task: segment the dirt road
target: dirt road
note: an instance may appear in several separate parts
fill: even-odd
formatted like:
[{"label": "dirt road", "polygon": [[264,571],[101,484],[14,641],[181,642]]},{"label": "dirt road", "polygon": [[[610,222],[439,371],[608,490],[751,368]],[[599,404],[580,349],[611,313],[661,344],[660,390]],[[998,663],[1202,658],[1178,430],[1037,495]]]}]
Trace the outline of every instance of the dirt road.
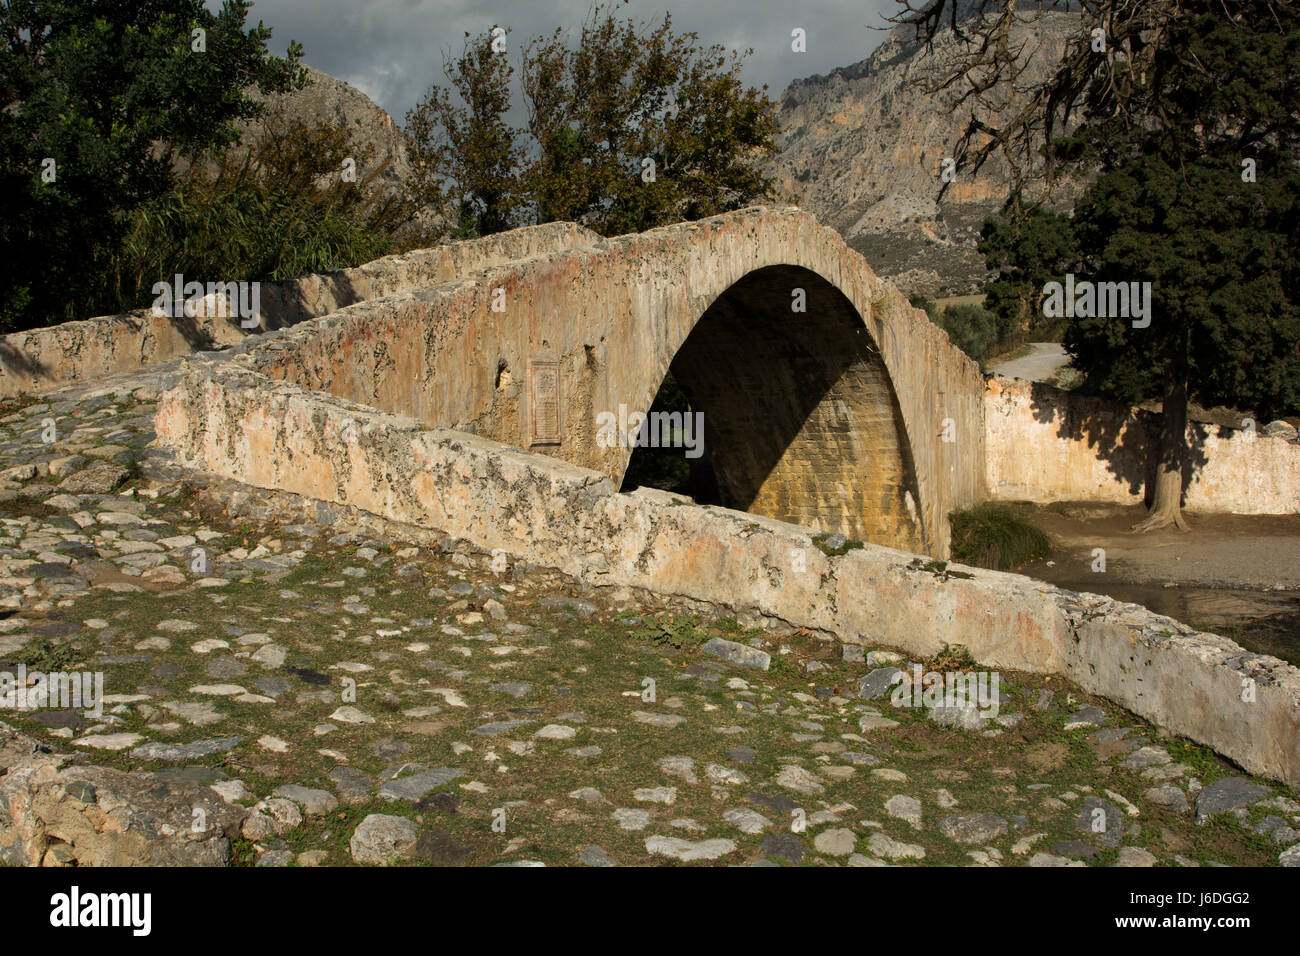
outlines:
[{"label": "dirt road", "polygon": [[989,370],[1001,375],[1039,382],[1050,382],[1059,370],[1069,364],[1070,358],[1059,343],[1040,343],[1028,343],[1029,353],[1020,357],[1003,360],[994,360],[989,363]]}]

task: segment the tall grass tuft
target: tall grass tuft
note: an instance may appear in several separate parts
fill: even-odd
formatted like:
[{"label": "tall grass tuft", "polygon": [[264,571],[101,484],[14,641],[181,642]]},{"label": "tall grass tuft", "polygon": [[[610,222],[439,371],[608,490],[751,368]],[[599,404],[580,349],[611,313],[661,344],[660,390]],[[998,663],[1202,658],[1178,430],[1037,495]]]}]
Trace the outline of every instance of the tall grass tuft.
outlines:
[{"label": "tall grass tuft", "polygon": [[951,535],[950,553],[953,560],[961,563],[998,570],[1012,570],[1047,555],[1050,549],[1046,533],[1004,504],[984,503],[967,510],[957,510],[950,513]]}]

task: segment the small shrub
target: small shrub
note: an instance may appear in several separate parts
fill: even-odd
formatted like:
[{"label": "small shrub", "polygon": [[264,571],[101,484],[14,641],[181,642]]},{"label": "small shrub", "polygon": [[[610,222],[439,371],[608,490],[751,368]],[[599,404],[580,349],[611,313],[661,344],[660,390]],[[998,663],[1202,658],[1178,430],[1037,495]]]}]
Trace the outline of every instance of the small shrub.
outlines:
[{"label": "small shrub", "polygon": [[1208,784],[1225,775],[1225,771],[1221,761],[1211,749],[1182,738],[1173,738],[1163,743],[1174,761],[1190,766],[1203,783]]},{"label": "small shrub", "polygon": [[252,841],[242,838],[231,839],[231,866],[253,867],[257,854],[256,849]]},{"label": "small shrub", "polygon": [[985,503],[968,510],[952,511],[949,516],[952,531],[950,552],[953,560],[970,565],[1000,570],[1011,570],[1047,555],[1050,549],[1047,537],[1043,531],[1005,505]]},{"label": "small shrub", "polygon": [[78,659],[78,654],[69,643],[45,640],[34,645],[28,652],[27,666],[30,670],[48,673],[66,670]]},{"label": "small shrub", "polygon": [[923,670],[927,672],[951,673],[961,673],[975,669],[978,665],[964,645],[951,646],[945,641],[942,648],[936,655],[923,659],[922,664]]},{"label": "small shrub", "polygon": [[942,311],[933,308],[929,313],[932,321],[947,332],[951,342],[983,367],[992,349],[1002,341],[1010,330],[1003,328],[997,315],[979,305],[968,304],[952,306]]},{"label": "small shrub", "polygon": [[[197,281],[269,281],[359,265],[399,250],[396,236],[412,225],[415,213],[408,201],[387,195],[379,186],[385,167],[368,165],[372,149],[353,149],[346,130],[323,123],[314,125],[274,118],[256,140],[227,151],[208,163],[189,166],[169,192],[126,217],[123,242],[98,265],[89,315],[107,314],[152,304],[154,282],[171,282],[176,273]],[[338,172],[349,157],[365,172],[356,182],[344,181]],[[86,318],[86,314],[69,314],[57,318]]]},{"label": "small shrub", "polygon": [[694,620],[689,618],[676,619],[671,615],[648,619],[643,626],[635,632],[635,636],[659,646],[669,646],[678,650],[694,646],[703,642],[704,636]]}]

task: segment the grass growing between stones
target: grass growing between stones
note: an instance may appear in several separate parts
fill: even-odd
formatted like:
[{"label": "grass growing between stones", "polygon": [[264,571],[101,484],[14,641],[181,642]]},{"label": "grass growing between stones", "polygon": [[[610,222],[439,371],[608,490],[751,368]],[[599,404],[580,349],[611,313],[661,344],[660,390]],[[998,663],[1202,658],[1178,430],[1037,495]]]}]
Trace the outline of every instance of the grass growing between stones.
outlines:
[{"label": "grass growing between stones", "polygon": [[[860,733],[857,720],[865,705],[848,691],[865,668],[836,658],[837,645],[798,632],[765,639],[783,665],[771,672],[742,671],[700,655],[698,641],[675,646],[646,636],[646,624],[663,619],[599,607],[585,617],[540,605],[556,582],[535,586],[458,568],[427,552],[415,556],[422,581],[413,587],[414,571],[354,564],[356,553],[312,555],[274,584],[255,579],[216,590],[157,594],[93,592],[64,611],[68,619],[112,621],[96,632],[100,648],[128,644],[165,633],[176,639],[146,660],[110,665],[112,693],[151,693],[148,701],[110,708],[116,727],[175,743],[228,735],[244,737],[233,750],[186,763],[244,781],[251,805],[285,782],[334,791],[330,770],[344,765],[369,779],[368,793],[320,817],[309,817],[273,840],[238,842],[234,861],[250,863],[272,848],[298,854],[321,850],[329,863],[348,863],[350,834],[370,812],[407,817],[428,836],[408,864],[486,864],[521,859],[571,865],[593,843],[622,864],[678,863],[647,851],[647,836],[730,841],[712,863],[731,863],[766,858],[808,865],[844,861],[814,849],[818,834],[838,828],[852,830],[854,851],[864,860],[880,859],[879,833],[926,856],[893,860],[901,865],[973,862],[1027,862],[1010,847],[1038,832],[1031,849],[1095,852],[1086,862],[1104,866],[1118,851],[1077,826],[1077,801],[1114,789],[1137,801],[1144,781],[1110,763],[1126,749],[1101,754],[1088,728],[1060,729],[1072,711],[1095,700],[1068,688],[1074,699],[1033,710],[1040,691],[1061,682],[1009,673],[1002,708],[1025,716],[993,737],[935,725],[922,710],[881,707],[899,727]],[[1196,829],[1184,814],[1145,809],[1122,840],[1161,856],[1177,846],[1189,862],[1270,863],[1268,842],[1235,823]],[[973,850],[938,833],[937,820],[956,813],[988,813],[1006,821],[1006,832]],[[457,767],[463,776],[414,800],[385,800],[373,793],[386,778],[410,776],[427,767]],[[278,677],[289,686],[271,702],[246,703],[194,693],[193,688],[225,681],[249,688],[263,677]],[[254,664],[240,639],[263,633],[287,650],[284,668]],[[165,701],[210,702],[221,718],[199,725],[168,719]],[[356,680],[355,706],[374,722],[351,725],[334,719],[345,675]],[[676,619],[701,634],[756,639],[732,620]],[[916,796],[922,807],[920,831],[881,809],[899,794]],[[172,764],[97,751],[94,759],[125,769],[167,772]],[[484,586],[510,607],[511,634],[482,615]],[[1152,731],[1126,714],[1102,723],[1129,726],[1144,740]],[[968,666],[958,650],[927,661],[928,666]],[[773,783],[791,766],[807,771],[794,788]],[[795,809],[811,821],[803,834],[789,832]],[[761,832],[747,833],[724,815],[739,810],[757,815],[735,817]],[[257,742],[267,734],[288,745],[282,754]],[[231,644],[198,654],[193,647],[211,639]],[[1213,756],[1198,755],[1197,772],[1209,777]],[[169,620],[195,623],[193,630],[166,630]],[[448,591],[459,584],[472,586],[462,597]],[[504,833],[491,826],[504,810]]]},{"label": "grass growing between stones", "polygon": [[[377,784],[433,765],[462,768],[465,776],[411,801],[367,797],[319,817],[308,817],[274,841],[238,843],[235,862],[251,863],[268,847],[299,854],[322,850],[330,863],[348,863],[350,833],[371,812],[413,819],[428,837],[410,864],[484,864],[519,859],[569,865],[592,843],[624,864],[677,863],[647,852],[647,835],[731,841],[715,862],[741,862],[766,856],[765,838],[788,830],[796,808],[815,821],[788,846],[804,846],[803,864],[833,862],[811,846],[819,832],[848,825],[861,858],[875,859],[877,832],[926,855],[900,864],[970,864],[972,850],[935,832],[935,821],[949,812],[993,814],[1009,822],[1001,838],[1003,862],[1019,862],[1009,845],[1040,832],[1031,847],[1083,854],[1092,866],[1112,862],[1118,851],[1077,826],[1074,802],[1113,788],[1136,797],[1139,777],[1111,767],[1085,729],[1062,731],[1061,724],[1087,697],[1035,711],[1029,706],[1050,682],[1032,675],[1007,675],[1003,706],[1026,716],[994,738],[937,726],[921,710],[887,709],[899,725],[894,731],[857,733],[861,702],[840,694],[862,669],[835,658],[827,642],[793,633],[776,672],[743,672],[700,656],[697,641],[676,646],[647,637],[645,626],[661,617],[617,616],[601,608],[587,617],[541,607],[532,588],[519,584],[512,621],[525,630],[509,637],[489,629],[474,592],[455,602],[427,594],[474,576],[423,555],[420,591],[405,587],[388,562],[349,579],[353,554],[315,555],[270,587],[256,580],[212,592],[159,595],[95,593],[69,610],[69,616],[121,622],[123,643],[157,631],[166,621],[189,620],[199,625],[152,660],[120,664],[114,672],[127,692],[163,685],[167,696],[193,697],[192,687],[215,683],[208,665],[242,663],[246,673],[221,679],[239,683],[280,670],[249,664],[221,648],[198,654],[193,645],[263,633],[285,642],[288,667],[331,678],[322,688],[296,677],[274,703],[215,702],[221,720],[160,735],[176,743],[235,733],[246,738],[234,750],[190,763],[244,781],[255,801],[287,782],[329,790],[339,759]],[[1159,854],[1178,846],[1189,861],[1268,863],[1269,844],[1237,823],[1189,829],[1185,815],[1146,810],[1124,842]],[[375,722],[355,725],[332,721],[344,673],[356,678],[356,705]],[[920,831],[880,810],[898,794],[917,794],[923,809]],[[120,714],[121,726],[159,737],[152,702]],[[734,621],[702,622],[676,616],[681,627],[732,638],[748,636]],[[141,762],[119,752],[96,756],[123,769],[167,771],[166,762]],[[788,766],[807,769],[806,792],[772,784]],[[722,815],[751,810],[763,832],[746,834]],[[925,661],[926,667],[969,668],[959,648]],[[286,754],[269,751],[255,741],[268,734],[289,745]],[[822,665],[811,683],[789,659]],[[573,731],[560,739],[536,736],[546,725]],[[1209,777],[1214,757],[1198,753],[1197,771]],[[683,718],[675,727],[639,722],[646,717]],[[477,733],[501,721],[524,721],[501,732]],[[493,815],[503,810],[505,832],[492,829]],[[456,687],[460,703],[431,688]]]}]

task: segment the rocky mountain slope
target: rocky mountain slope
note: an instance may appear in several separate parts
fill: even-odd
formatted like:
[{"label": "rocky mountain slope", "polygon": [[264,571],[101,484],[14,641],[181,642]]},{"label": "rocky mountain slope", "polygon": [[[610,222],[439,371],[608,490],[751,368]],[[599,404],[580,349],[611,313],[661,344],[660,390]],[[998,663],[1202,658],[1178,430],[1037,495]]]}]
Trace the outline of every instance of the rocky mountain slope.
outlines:
[{"label": "rocky mountain slope", "polygon": [[[242,138],[227,156],[233,166],[241,162],[247,150],[269,131],[288,128],[297,121],[312,127],[324,124],[345,129],[357,159],[357,182],[364,182],[372,172],[379,171],[370,186],[385,196],[398,194],[412,175],[407,138],[391,116],[364,93],[342,80],[305,64],[308,82],[302,90],[263,96],[254,87],[245,91],[252,99],[265,102],[266,110],[258,119],[238,124]],[[430,211],[420,216],[420,225],[436,224],[438,218]],[[218,164],[209,158],[204,164],[209,175],[217,174]],[[188,166],[183,159],[177,159],[176,169],[182,171]]]},{"label": "rocky mountain slope", "polygon": [[[778,186],[846,238],[882,274],[892,276],[904,290],[935,297],[976,291],[986,272],[975,245],[984,217],[999,208],[1007,193],[1008,170],[996,157],[976,175],[959,170],[942,203],[938,203],[940,163],[951,154],[970,117],[970,107],[957,107],[958,89],[928,92],[958,47],[951,30],[939,34],[931,51],[914,40],[911,28],[896,28],[870,57],[845,68],[792,83],[781,97],[782,148],[772,167]],[[1070,35],[1079,27],[1078,14],[1048,11],[1017,28],[1031,58],[1025,80],[1041,78],[1059,58]]]},{"label": "rocky mountain slope", "polygon": [[348,130],[350,143],[361,153],[370,150],[370,160],[363,167],[359,162],[358,179],[363,178],[373,168],[382,167],[379,177],[385,187],[398,187],[411,176],[411,167],[407,151],[407,138],[390,115],[359,90],[344,81],[307,65],[309,83],[303,90],[268,96],[266,114],[247,126],[254,139],[272,123],[300,121],[310,125],[325,123]]}]

